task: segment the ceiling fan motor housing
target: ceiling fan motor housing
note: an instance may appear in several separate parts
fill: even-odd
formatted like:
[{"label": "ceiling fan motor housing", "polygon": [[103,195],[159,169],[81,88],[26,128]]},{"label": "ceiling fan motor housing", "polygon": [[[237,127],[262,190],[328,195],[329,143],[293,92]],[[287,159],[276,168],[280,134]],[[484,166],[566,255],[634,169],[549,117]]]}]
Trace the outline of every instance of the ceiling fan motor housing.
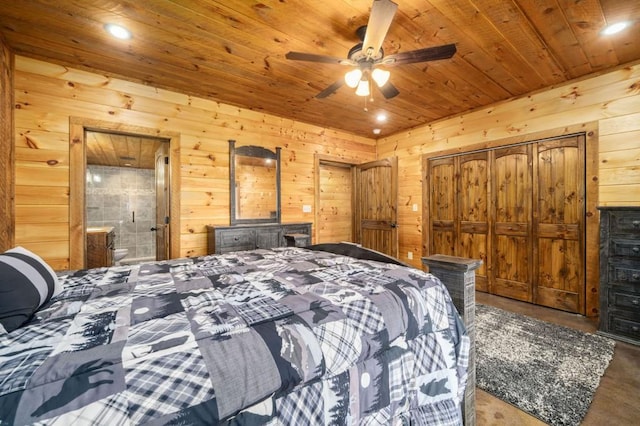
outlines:
[{"label": "ceiling fan motor housing", "polygon": [[372,55],[368,59],[367,53],[362,51],[363,45],[362,43],[358,43],[349,50],[348,57],[351,60],[360,64],[365,61],[369,62],[373,64],[373,63],[382,59],[384,55],[383,49],[381,47],[376,55]]},{"label": "ceiling fan motor housing", "polygon": [[288,59],[350,66],[354,68],[346,74],[344,79],[340,79],[316,95],[317,98],[324,98],[332,94],[346,83],[350,87],[356,87],[362,83],[368,84],[371,76],[386,99],[391,99],[400,93],[389,80],[389,71],[379,68],[379,66],[391,66],[451,58],[456,52],[455,44],[431,47],[410,51],[391,54],[385,58],[382,45],[396,13],[398,5],[393,0],[373,0],[371,11],[367,25],[359,27],[355,32],[361,41],[349,50],[347,59],[343,59],[325,55],[297,52],[289,52],[284,56]]}]

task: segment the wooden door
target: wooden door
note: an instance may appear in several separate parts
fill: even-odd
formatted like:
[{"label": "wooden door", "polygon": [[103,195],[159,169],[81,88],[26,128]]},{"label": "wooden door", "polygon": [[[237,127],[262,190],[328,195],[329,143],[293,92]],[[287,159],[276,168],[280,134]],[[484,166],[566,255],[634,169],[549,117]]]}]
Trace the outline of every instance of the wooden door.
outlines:
[{"label": "wooden door", "polygon": [[488,151],[462,155],[456,158],[457,182],[457,198],[456,233],[458,237],[456,252],[458,256],[475,259],[480,259],[484,262],[476,271],[476,290],[488,292],[488,281],[487,272],[490,268],[492,258],[489,249],[490,228],[489,223],[489,207],[491,198]]},{"label": "wooden door", "polygon": [[537,276],[535,281],[534,294],[535,303],[542,305],[573,312],[584,313],[585,265],[584,261],[585,257],[584,237],[585,231],[585,188],[584,135],[537,143],[534,147],[535,166],[534,170],[536,183],[534,187],[534,235],[536,239],[534,261],[537,265]]},{"label": "wooden door", "polygon": [[529,302],[533,302],[533,240],[531,236],[532,188],[532,177],[531,144],[493,150],[492,177],[493,210],[492,239],[492,279],[490,279],[490,293]]},{"label": "wooden door", "polygon": [[353,222],[353,173],[351,164],[320,161],[318,167],[319,180],[318,191],[318,210],[316,226],[317,230],[317,243],[323,243],[347,241],[354,241]]},{"label": "wooden door", "polygon": [[397,258],[398,252],[397,211],[398,197],[397,158],[393,157],[359,165],[356,166],[356,209],[355,213],[356,221],[356,241],[366,247]]},{"label": "wooden door", "polygon": [[456,255],[456,224],[457,213],[455,157],[429,160],[426,180],[429,190],[429,222],[428,245],[431,254]]},{"label": "wooden door", "polygon": [[156,260],[164,260],[169,259],[170,224],[170,186],[169,143],[163,143],[158,149],[155,154],[155,170],[156,192],[156,226],[154,227],[156,234]]}]

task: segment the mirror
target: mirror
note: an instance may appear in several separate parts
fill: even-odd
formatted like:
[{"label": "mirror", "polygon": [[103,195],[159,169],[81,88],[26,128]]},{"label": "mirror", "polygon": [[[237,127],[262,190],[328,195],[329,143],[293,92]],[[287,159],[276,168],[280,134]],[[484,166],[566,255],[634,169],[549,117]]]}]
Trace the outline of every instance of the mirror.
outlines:
[{"label": "mirror", "polygon": [[280,223],[280,147],[276,148],[276,152],[257,146],[247,146],[235,147],[235,140],[229,140],[230,161],[229,165],[230,175],[230,225],[264,223]]}]

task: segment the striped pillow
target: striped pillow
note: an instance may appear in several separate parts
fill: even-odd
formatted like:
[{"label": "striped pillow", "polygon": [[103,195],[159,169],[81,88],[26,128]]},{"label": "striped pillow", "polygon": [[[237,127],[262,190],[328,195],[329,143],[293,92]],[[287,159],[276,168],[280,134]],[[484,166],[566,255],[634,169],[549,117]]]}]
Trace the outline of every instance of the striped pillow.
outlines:
[{"label": "striped pillow", "polygon": [[4,332],[10,332],[18,328],[23,324],[44,304],[61,291],[61,286],[54,271],[37,255],[21,247],[17,247],[0,254],[0,335]]}]

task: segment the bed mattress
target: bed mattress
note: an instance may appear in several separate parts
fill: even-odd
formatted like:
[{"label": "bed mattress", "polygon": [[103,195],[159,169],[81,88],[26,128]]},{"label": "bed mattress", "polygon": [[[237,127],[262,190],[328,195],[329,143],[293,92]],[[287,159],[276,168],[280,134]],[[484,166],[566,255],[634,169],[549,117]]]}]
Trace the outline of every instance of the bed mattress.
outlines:
[{"label": "bed mattress", "polygon": [[436,277],[411,268],[293,247],[250,251],[137,265],[76,271],[62,274],[63,292],[51,300],[23,327],[0,337],[0,424],[7,424],[316,424],[462,424],[460,406],[466,381],[469,338],[443,284]]}]

